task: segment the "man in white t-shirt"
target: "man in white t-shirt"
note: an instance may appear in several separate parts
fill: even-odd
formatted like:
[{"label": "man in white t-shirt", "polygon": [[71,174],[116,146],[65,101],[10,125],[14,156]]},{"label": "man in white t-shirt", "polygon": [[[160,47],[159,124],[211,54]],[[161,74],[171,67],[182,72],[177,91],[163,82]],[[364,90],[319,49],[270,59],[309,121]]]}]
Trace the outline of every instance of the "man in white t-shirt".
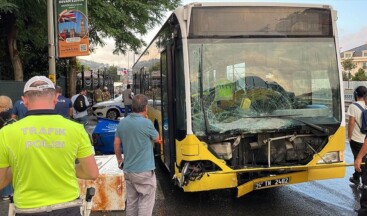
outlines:
[{"label": "man in white t-shirt", "polygon": [[[367,97],[367,88],[364,86],[360,86],[355,89],[354,94],[354,98],[356,102],[350,105],[348,109],[347,114],[349,116],[348,129],[348,138],[353,155],[355,160],[364,142],[366,135],[362,133],[361,134],[360,127],[362,122],[361,121],[361,115],[362,111],[358,105],[356,104],[359,104],[362,108],[366,109],[365,98],[366,95]],[[354,171],[353,176],[349,178],[350,182],[356,185],[360,185],[361,172]]]}]

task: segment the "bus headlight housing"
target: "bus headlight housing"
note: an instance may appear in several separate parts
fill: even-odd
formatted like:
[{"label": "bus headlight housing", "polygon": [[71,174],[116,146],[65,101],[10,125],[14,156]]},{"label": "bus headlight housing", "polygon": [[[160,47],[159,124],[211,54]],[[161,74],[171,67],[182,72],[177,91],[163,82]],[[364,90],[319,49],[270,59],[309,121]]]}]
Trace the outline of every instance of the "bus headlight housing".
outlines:
[{"label": "bus headlight housing", "polygon": [[340,153],[339,151],[335,151],[331,152],[328,152],[322,156],[322,160],[321,158],[317,163],[318,164],[323,164],[334,163],[341,162],[343,158],[343,157]]}]

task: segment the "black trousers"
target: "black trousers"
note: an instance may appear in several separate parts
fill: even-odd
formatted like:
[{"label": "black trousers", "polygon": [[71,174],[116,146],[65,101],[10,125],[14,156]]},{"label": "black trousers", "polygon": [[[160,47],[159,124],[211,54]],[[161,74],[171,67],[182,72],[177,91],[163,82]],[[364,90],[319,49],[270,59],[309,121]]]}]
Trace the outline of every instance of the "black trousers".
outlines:
[{"label": "black trousers", "polygon": [[[354,157],[354,161],[355,160],[359,152],[362,147],[363,143],[360,143],[353,140],[350,141],[350,146]],[[353,174],[353,178],[355,179],[359,179],[361,177],[361,173],[356,171]]]},{"label": "black trousers", "polygon": [[[361,207],[358,211],[358,216],[367,216],[367,165],[365,164],[361,166],[362,172],[361,176],[362,178],[362,184],[363,184],[360,201],[360,205]],[[367,162],[366,157],[365,156],[364,161],[366,164]]]},{"label": "black trousers", "polygon": [[72,207],[63,209],[55,210],[51,212],[47,212],[33,213],[16,213],[16,216],[81,216],[80,209],[80,207],[78,206],[74,207]]}]

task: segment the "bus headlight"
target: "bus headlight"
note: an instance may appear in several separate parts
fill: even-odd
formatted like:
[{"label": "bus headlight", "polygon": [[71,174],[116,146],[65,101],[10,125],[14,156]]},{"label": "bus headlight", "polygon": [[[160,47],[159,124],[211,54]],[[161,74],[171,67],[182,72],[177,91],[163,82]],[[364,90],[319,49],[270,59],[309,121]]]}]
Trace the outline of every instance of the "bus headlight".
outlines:
[{"label": "bus headlight", "polygon": [[321,159],[316,163],[319,164],[336,163],[341,161],[342,157],[342,156],[339,151],[334,151],[336,152],[329,152],[323,155],[322,158],[323,159]]}]

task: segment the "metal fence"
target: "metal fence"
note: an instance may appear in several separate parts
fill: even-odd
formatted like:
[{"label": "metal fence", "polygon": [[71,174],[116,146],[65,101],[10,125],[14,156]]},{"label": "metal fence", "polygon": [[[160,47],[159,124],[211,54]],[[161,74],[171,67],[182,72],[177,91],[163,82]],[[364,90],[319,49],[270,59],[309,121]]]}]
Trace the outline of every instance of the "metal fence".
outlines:
[{"label": "metal fence", "polygon": [[[11,98],[14,104],[15,102],[15,101],[19,100],[23,94],[23,92],[24,86],[26,82],[24,81],[14,81],[4,80],[0,80],[0,95],[5,95]],[[67,91],[66,85],[66,81],[65,77],[60,77],[57,81],[57,85],[61,86],[63,90],[63,94],[66,95],[66,89]]]},{"label": "metal fence", "polygon": [[0,95],[5,95],[11,98],[13,102],[13,103],[18,100],[21,99],[22,94],[23,96],[23,91],[25,83],[25,82],[18,81],[0,80]]}]

